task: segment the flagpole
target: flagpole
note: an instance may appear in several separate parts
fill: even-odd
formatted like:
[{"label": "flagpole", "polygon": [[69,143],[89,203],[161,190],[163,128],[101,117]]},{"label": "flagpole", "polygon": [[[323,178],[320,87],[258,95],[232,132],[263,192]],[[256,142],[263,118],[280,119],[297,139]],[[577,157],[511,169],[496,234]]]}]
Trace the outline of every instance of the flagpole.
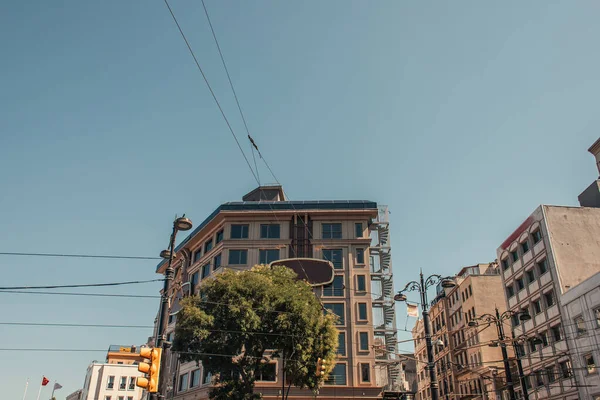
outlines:
[{"label": "flagpole", "polygon": [[25,400],[27,392],[29,380],[29,378],[27,378],[27,380],[24,393],[23,398],[23,400]]},{"label": "flagpole", "polygon": [[56,387],[56,382],[55,380],[55,385],[54,385],[51,397],[51,400],[55,399],[54,398],[54,394]]},{"label": "flagpole", "polygon": [[38,393],[37,400],[41,399],[40,398],[41,392],[43,386],[44,385],[40,384],[40,388]]}]

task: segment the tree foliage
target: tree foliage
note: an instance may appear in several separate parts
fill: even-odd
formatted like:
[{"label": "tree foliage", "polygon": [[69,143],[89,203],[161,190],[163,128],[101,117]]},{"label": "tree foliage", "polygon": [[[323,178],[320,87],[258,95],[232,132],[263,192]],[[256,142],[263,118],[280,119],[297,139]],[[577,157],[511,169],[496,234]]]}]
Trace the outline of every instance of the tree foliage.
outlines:
[{"label": "tree foliage", "polygon": [[315,390],[322,384],[324,376],[316,377],[317,358],[325,359],[327,367],[326,375],[332,370],[336,354],[338,338],[333,315],[324,315],[322,307],[308,283],[296,279],[296,274],[290,269],[280,266],[257,266],[249,270],[240,272],[226,271],[203,282],[199,295],[185,298],[181,303],[182,307],[178,315],[173,350],[180,353],[180,360],[201,362],[204,368],[213,373],[216,385],[210,395],[213,400],[227,399],[250,400],[261,397],[253,392],[255,381],[267,367],[268,361],[264,357],[269,351],[272,358],[282,358],[286,377],[296,386]]}]

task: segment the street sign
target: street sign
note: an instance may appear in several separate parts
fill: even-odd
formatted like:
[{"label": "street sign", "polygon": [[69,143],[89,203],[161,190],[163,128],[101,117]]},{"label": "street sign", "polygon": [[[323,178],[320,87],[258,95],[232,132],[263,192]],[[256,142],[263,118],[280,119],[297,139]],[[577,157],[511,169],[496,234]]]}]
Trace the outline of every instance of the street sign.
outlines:
[{"label": "street sign", "polygon": [[332,283],[334,278],[334,270],[333,265],[330,261],[311,258],[292,258],[288,259],[277,260],[270,263],[269,267],[276,265],[280,265],[288,267],[298,274],[298,279],[306,280],[311,286],[322,286]]}]

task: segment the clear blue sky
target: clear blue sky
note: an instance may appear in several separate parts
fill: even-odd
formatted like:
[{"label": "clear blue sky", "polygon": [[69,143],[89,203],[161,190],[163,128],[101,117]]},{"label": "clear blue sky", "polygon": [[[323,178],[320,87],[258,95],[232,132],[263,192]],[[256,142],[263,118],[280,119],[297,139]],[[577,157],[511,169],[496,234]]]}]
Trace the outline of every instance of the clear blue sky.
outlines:
[{"label": "clear blue sky", "polygon": [[[420,266],[428,273],[454,274],[461,266],[493,260],[497,246],[540,203],[575,205],[577,196],[597,175],[588,147],[599,135],[600,55],[597,50],[599,3],[594,1],[464,2],[260,1],[206,1],[254,137],[292,199],[367,199],[390,205],[396,288],[415,277]],[[38,2],[3,1],[0,16],[0,172],[0,251],[84,253],[154,256],[167,245],[170,224],[175,214],[186,212],[197,224],[221,202],[237,200],[256,186],[162,1]],[[4,321],[152,324],[159,301],[0,294]],[[4,257],[0,258],[3,285],[65,284],[154,278],[155,262]],[[82,386],[87,364],[106,355],[102,353],[1,353],[0,378],[3,399],[20,399],[27,376],[33,378],[28,398],[34,400],[42,373],[64,385],[59,398]],[[2,347],[107,348],[109,344],[143,343],[151,330],[119,329],[30,328],[1,326]],[[199,1],[174,0],[172,5],[240,138],[245,135]],[[159,283],[113,290],[139,294],[157,294]],[[399,326],[404,327],[405,310],[398,310]]]}]

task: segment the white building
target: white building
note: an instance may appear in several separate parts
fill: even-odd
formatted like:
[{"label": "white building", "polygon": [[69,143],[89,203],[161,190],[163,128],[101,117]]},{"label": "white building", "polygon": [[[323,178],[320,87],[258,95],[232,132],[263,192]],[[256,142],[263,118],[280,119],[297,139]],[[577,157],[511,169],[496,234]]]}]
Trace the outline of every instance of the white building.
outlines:
[{"label": "white building", "polygon": [[88,367],[83,388],[69,396],[66,400],[143,400],[143,390],[135,386],[136,378],[145,375],[138,371],[138,363],[143,360],[138,351],[136,346],[111,345],[107,351],[106,362],[102,363],[95,361]]},{"label": "white building", "polygon": [[598,371],[597,364],[600,360],[600,271],[594,275],[566,292],[561,299],[564,312],[569,323],[565,330],[571,354],[572,365],[579,392],[579,399],[600,400],[600,376]]},{"label": "white building", "polygon": [[143,375],[134,364],[126,364],[104,363],[93,362],[88,368],[82,392],[81,400],[142,400],[142,389],[135,386],[136,378]]}]

